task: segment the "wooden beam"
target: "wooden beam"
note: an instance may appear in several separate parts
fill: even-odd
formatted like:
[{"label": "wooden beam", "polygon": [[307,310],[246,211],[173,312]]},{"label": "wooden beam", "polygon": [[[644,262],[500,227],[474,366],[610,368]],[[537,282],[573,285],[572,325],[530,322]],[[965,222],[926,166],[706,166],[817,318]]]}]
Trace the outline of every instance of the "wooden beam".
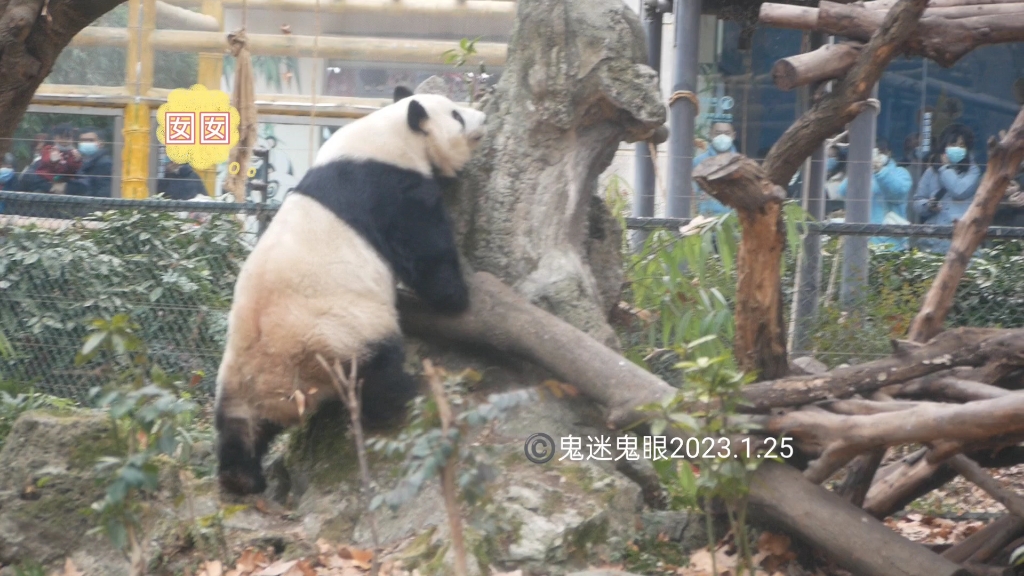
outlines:
[{"label": "wooden beam", "polygon": [[[253,55],[312,57],[316,47],[316,57],[360,61],[420,64],[443,64],[442,53],[457,46],[457,42],[451,41],[388,38],[323,36],[269,34],[250,34],[248,46]],[[214,32],[171,30],[157,30],[151,33],[151,45],[154,50],[173,52],[228,52],[226,34]],[[71,41],[71,46],[119,46],[128,44],[128,33],[124,28],[88,27]],[[507,56],[507,44],[480,41],[476,46],[478,57],[491,66],[503,66]]]},{"label": "wooden beam", "polygon": [[[515,13],[515,1],[475,0],[346,0],[341,2],[321,2],[319,10],[322,14],[332,13],[352,16],[359,15],[378,15],[385,16],[408,15],[451,17],[501,17],[513,20]],[[316,1],[309,0],[224,0],[224,7],[229,9],[268,10],[276,10],[294,13],[313,12],[317,11]],[[201,5],[201,0],[167,0],[171,4],[184,7],[196,7]]]},{"label": "wooden beam", "polygon": [[[1024,12],[1008,14],[998,14],[949,19],[925,13],[915,31],[902,47],[906,54],[927,57],[945,67],[951,66],[973,49],[985,45],[1019,42],[1024,41]],[[845,4],[822,0],[818,9],[804,8],[797,10],[785,10],[780,4],[766,3],[761,6],[760,22],[775,27],[803,30],[814,30],[864,42],[868,41],[876,31],[880,29],[887,13],[883,10],[872,9],[862,4]]]},{"label": "wooden beam", "polygon": [[[43,84],[36,93],[32,101],[34,105],[65,106],[86,106],[102,108],[122,108],[135,100],[125,87],[102,87],[71,85]],[[390,98],[366,98],[317,96],[316,115],[331,118],[359,118],[392,102]],[[262,115],[266,114],[296,116],[309,116],[313,107],[310,96],[300,95],[256,95],[257,112]],[[170,91],[166,89],[151,89],[146,96],[142,97],[141,102],[157,107],[165,102]]]},{"label": "wooden beam", "polygon": [[208,13],[199,13],[158,0],[156,4],[156,28],[167,29],[197,30],[206,31],[221,31],[221,21]]}]

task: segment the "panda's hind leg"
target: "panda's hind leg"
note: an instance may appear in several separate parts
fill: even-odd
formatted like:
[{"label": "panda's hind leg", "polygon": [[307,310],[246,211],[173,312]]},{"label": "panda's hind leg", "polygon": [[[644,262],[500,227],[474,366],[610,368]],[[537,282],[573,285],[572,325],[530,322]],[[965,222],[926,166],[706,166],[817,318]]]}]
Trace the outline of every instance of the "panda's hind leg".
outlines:
[{"label": "panda's hind leg", "polygon": [[265,420],[253,422],[248,419],[226,417],[221,410],[217,410],[215,417],[215,426],[218,432],[217,456],[218,460],[218,476],[221,487],[229,492],[240,495],[257,494],[265,491],[267,484],[262,469],[262,459],[274,438],[284,429],[281,425]]},{"label": "panda's hind leg", "polygon": [[405,350],[401,336],[396,336],[377,343],[373,348],[373,354],[357,367],[358,377],[363,380],[362,393],[362,417],[364,425],[370,429],[378,429],[397,424],[405,417],[407,404],[418,395],[420,388],[419,380],[404,370]]}]

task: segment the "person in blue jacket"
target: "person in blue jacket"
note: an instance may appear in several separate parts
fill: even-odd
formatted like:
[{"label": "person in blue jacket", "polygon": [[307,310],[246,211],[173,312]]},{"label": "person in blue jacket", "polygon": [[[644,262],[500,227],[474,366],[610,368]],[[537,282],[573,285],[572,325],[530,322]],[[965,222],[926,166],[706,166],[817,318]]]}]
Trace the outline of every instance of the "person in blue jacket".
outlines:
[{"label": "person in blue jacket", "polygon": [[[871,198],[870,224],[904,224],[909,223],[906,218],[906,210],[913,182],[910,172],[896,163],[892,158],[888,144],[883,140],[877,140],[872,162],[873,172]],[[905,238],[872,237],[869,242],[877,246],[888,245],[895,250],[904,250],[908,244]],[[838,190],[838,195],[844,199],[847,195],[848,179],[844,179]]]},{"label": "person in blue jacket", "polygon": [[[951,225],[962,217],[971,203],[980,183],[981,171],[972,154],[974,139],[973,132],[964,125],[954,124],[946,128],[940,137],[940,144],[931,166],[923,173],[914,197],[914,209],[924,224],[933,225]],[[917,242],[921,249],[936,253],[947,253],[951,240],[943,238],[922,238]]]},{"label": "person in blue jacket", "polygon": [[[711,144],[707,150],[694,158],[693,164],[694,168],[704,161],[719,154],[728,153],[736,153],[737,150],[734,145],[735,133],[732,124],[725,122],[717,122],[712,124],[710,134]],[[726,213],[730,210],[709,194],[703,190],[694,182],[694,190],[698,199],[697,213],[704,216],[715,217]]]}]

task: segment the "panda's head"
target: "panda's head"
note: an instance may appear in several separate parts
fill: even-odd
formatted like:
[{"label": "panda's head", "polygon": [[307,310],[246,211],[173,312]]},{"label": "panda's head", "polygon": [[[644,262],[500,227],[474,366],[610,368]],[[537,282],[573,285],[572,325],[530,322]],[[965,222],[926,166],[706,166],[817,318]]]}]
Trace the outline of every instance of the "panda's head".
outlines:
[{"label": "panda's head", "polygon": [[423,139],[427,156],[432,166],[446,176],[452,176],[464,167],[484,135],[485,114],[475,109],[458,105],[445,96],[430,94],[414,95],[406,89],[400,87],[395,90],[395,103],[391,105],[404,109],[408,128],[415,135]]},{"label": "panda's head", "polygon": [[430,94],[413,94],[404,87],[395,90],[393,103],[338,130],[324,145],[318,154],[314,166],[341,159],[376,160],[429,175],[436,173],[451,178],[467,164],[484,135],[486,115],[481,111],[457,104],[445,96]]}]

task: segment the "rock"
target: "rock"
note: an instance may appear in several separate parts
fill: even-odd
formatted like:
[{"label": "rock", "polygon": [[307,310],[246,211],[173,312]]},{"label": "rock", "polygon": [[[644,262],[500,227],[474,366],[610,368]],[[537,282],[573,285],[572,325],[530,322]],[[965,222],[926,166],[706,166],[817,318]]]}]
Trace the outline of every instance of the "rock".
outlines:
[{"label": "rock", "polygon": [[811,357],[799,357],[791,360],[791,371],[798,374],[800,373],[809,375],[820,374],[828,372],[828,367],[823,363]]},{"label": "rock", "polygon": [[[600,426],[600,412],[582,398],[558,400],[548,396],[505,416],[482,435],[467,440],[488,446],[497,456],[498,476],[490,485],[489,505],[466,511],[464,529],[474,571],[494,565],[504,570],[522,568],[525,576],[537,574],[563,575],[567,570],[586,568],[588,559],[616,556],[636,535],[644,500],[638,485],[616,471],[614,462],[557,460],[540,465],[527,461],[523,448],[526,437],[535,432],[547,433],[557,444],[560,438],[608,435]],[[354,449],[340,414],[329,410],[315,415],[296,440],[291,443],[284,461],[305,534],[311,542],[319,538],[369,548],[372,542],[368,515],[358,498],[359,486]],[[382,507],[376,514],[377,530],[384,546],[399,544],[409,567],[416,566],[424,576],[448,573],[452,558],[445,506],[436,480],[429,483],[415,499],[394,512]],[[371,453],[370,473],[383,490],[393,488],[402,475],[401,463]],[[528,378],[508,367],[491,367],[487,372],[487,383],[507,388]],[[449,355],[440,364],[453,373],[466,366]]]},{"label": "rock", "polygon": [[[109,418],[103,413],[85,409],[63,412],[33,411],[23,414],[14,424],[0,452],[0,564],[15,564],[26,561],[35,561],[45,565],[62,564],[66,556],[71,556],[78,567],[90,574],[118,575],[127,573],[128,564],[102,534],[87,534],[95,525],[89,507],[104,496],[104,486],[98,482],[93,467],[100,456],[115,454]],[[31,486],[32,500],[19,497]]]}]

